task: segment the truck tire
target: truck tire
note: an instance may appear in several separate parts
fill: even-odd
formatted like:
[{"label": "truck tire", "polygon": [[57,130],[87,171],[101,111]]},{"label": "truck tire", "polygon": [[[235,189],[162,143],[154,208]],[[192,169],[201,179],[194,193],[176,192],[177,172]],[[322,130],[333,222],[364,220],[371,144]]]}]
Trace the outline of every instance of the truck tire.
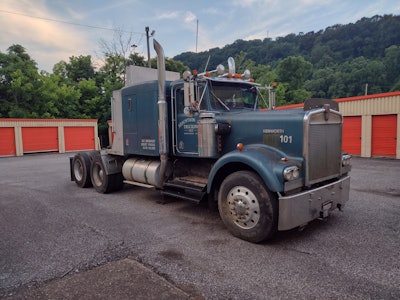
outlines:
[{"label": "truck tire", "polygon": [[230,175],[222,182],[218,196],[218,209],[223,222],[229,231],[235,236],[251,242],[257,243],[270,238],[276,233],[278,221],[278,208],[276,195],[269,191],[256,173],[249,171],[238,171]]},{"label": "truck tire", "polygon": [[74,155],[72,162],[72,170],[73,178],[75,182],[78,186],[82,188],[86,188],[92,186],[92,184],[90,174],[90,170],[91,160],[89,156],[86,152],[81,152]]},{"label": "truck tire", "polygon": [[114,186],[114,187],[113,191],[118,191],[122,189],[123,189],[124,183],[124,178],[122,173],[116,173],[118,174],[113,174]]},{"label": "truck tire", "polygon": [[91,181],[93,186],[97,192],[105,194],[110,192],[114,190],[114,180],[113,175],[107,175],[107,174],[100,155],[95,155],[92,159],[90,170]]}]

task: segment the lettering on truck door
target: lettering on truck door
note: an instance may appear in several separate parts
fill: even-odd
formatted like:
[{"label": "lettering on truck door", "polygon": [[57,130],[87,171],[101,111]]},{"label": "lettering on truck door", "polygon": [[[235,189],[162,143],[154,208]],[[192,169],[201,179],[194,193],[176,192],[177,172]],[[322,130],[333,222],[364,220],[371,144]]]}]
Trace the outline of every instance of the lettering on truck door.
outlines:
[{"label": "lettering on truck door", "polygon": [[196,113],[191,116],[187,116],[184,112],[184,96],[183,89],[177,88],[175,91],[175,112],[176,118],[175,127],[175,150],[177,154],[181,153],[184,154],[198,155],[198,127],[197,129],[198,114]]}]

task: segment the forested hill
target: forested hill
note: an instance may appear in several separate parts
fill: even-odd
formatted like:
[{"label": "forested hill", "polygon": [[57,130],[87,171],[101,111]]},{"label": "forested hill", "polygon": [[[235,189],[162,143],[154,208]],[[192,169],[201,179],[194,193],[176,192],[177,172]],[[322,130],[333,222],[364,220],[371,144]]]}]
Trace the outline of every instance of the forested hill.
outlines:
[{"label": "forested hill", "polygon": [[[344,25],[334,25],[316,32],[290,34],[284,37],[279,37],[274,40],[270,39],[245,41],[239,40],[222,48],[215,48],[199,53],[188,52],[177,55],[173,59],[179,61],[193,69],[203,70],[210,56],[209,69],[221,63],[225,64],[227,57],[232,56],[239,62],[239,69],[249,66],[256,69],[256,81],[265,84],[275,80],[287,86],[282,87],[280,98],[285,102],[293,103],[301,101],[301,96],[295,97],[293,90],[298,90],[298,95],[337,98],[364,94],[367,86],[368,93],[377,93],[400,89],[400,16],[387,15],[363,18],[355,23]],[[263,65],[266,72],[259,72]],[[290,82],[297,76],[297,82]],[[284,72],[292,72],[291,77]],[[303,67],[303,71],[298,70]]]}]

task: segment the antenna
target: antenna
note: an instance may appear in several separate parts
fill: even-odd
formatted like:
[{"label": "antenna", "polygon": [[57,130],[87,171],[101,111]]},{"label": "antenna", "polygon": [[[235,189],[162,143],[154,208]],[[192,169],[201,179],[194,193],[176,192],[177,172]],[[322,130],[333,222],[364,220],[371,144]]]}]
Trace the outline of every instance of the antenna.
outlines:
[{"label": "antenna", "polygon": [[198,44],[198,25],[199,21],[197,18],[197,22],[196,35],[196,52],[197,54]]},{"label": "antenna", "polygon": [[207,61],[204,71],[205,73],[207,70],[207,69],[210,59],[211,56],[209,54]]}]

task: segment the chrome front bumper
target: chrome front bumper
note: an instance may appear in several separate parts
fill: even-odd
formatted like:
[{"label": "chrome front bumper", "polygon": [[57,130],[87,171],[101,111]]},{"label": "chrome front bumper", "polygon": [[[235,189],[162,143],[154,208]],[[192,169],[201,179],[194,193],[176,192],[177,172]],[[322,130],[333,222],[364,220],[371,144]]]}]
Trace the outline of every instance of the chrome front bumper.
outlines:
[{"label": "chrome front bumper", "polygon": [[279,197],[279,210],[278,231],[287,230],[304,225],[317,218],[326,217],[329,212],[339,207],[342,208],[349,199],[350,181],[350,177],[348,176],[327,185],[293,195]]}]

